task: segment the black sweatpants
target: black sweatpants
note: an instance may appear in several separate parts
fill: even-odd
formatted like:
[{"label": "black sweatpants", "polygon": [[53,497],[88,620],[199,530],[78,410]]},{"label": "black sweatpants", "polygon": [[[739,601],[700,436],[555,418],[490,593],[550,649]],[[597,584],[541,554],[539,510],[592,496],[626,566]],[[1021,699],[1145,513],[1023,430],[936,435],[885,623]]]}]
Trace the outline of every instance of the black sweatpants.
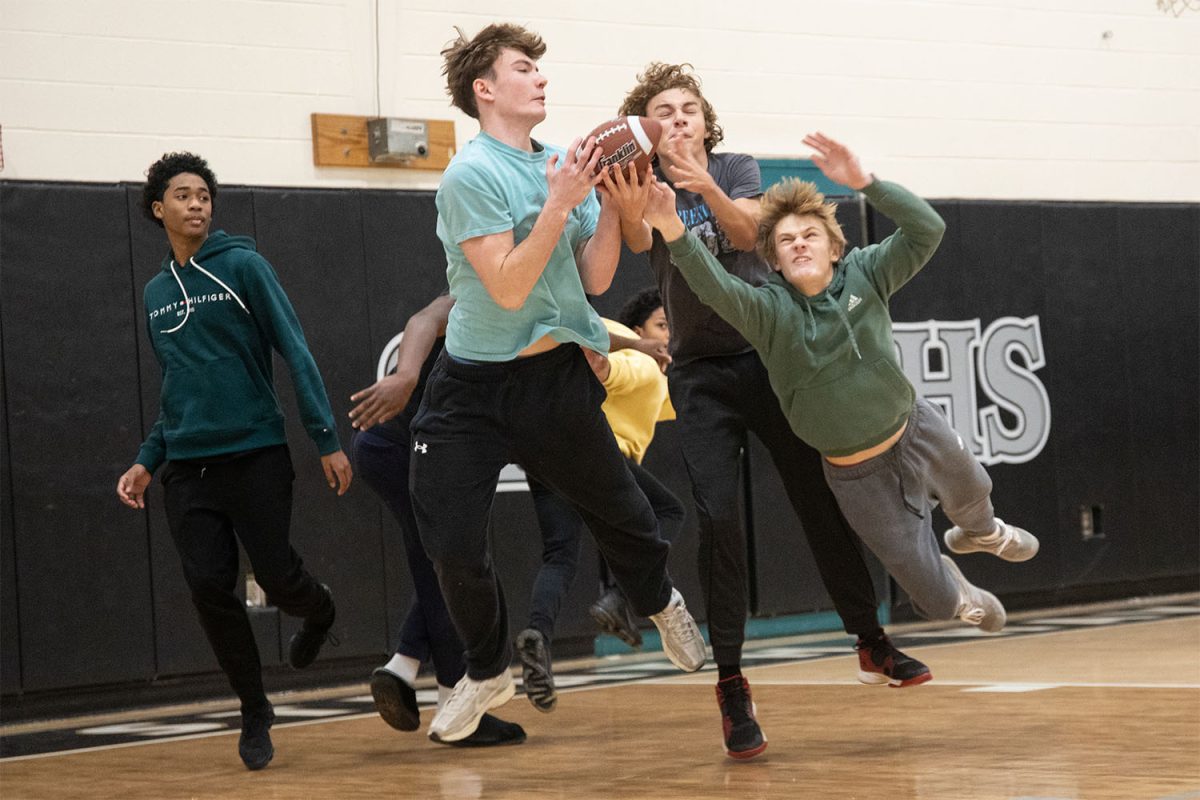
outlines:
[{"label": "black sweatpants", "polygon": [[[508,668],[512,656],[504,594],[494,570],[488,538],[488,519],[500,472],[507,463],[516,463],[578,507],[618,582],[638,614],[649,615],[661,611],[669,602],[672,586],[666,570],[669,545],[660,538],[653,510],[633,479],[600,407],[606,395],[577,345],[562,345],[543,354],[497,364],[465,364],[443,353],[431,373],[422,404],[414,420],[410,485],[422,541],[435,567],[452,618],[467,649],[467,674],[476,681],[491,678]],[[513,531],[496,531],[498,547]]]},{"label": "black sweatpants", "polygon": [[289,540],[294,474],[287,445],[280,445],[215,459],[167,462],[161,474],[167,519],[201,623],[219,663],[245,710],[259,707],[266,702],[259,654],[243,599],[237,594],[239,559],[237,544],[240,540],[250,560],[256,582],[265,590],[269,602],[285,613],[303,618],[326,613],[331,600],[305,568]]},{"label": "black sweatpants", "polygon": [[432,660],[439,686],[453,687],[465,672],[463,646],[446,607],[435,570],[421,543],[409,490],[410,443],[402,444],[372,430],[356,433],[352,446],[356,476],[369,486],[389,508],[399,526],[414,587],[414,599],[401,627],[396,653],[422,661]]},{"label": "black sweatpants", "polygon": [[683,453],[699,515],[699,567],[714,658],[718,665],[739,665],[748,609],[747,586],[747,543],[740,511],[743,486],[739,478],[740,452],[748,443],[746,434],[752,431],[769,451],[803,529],[826,588],[848,633],[863,635],[878,629],[876,595],[858,538],[845,520],[825,479],[819,453],[794,435],[770,386],[765,368],[755,352],[699,359],[669,368],[668,377]]},{"label": "black sweatpants", "polygon": [[[537,481],[536,477],[526,474],[543,541],[542,563],[532,587],[529,626],[542,634],[548,645],[552,642],[562,602],[574,581],[579,561],[581,535],[585,524],[581,515],[571,504]],[[686,517],[686,510],[675,495],[651,473],[638,463],[627,459],[627,464],[637,484],[650,504],[659,523],[660,536],[669,543],[673,542]],[[616,586],[603,555],[598,555],[598,571],[602,593]]]}]

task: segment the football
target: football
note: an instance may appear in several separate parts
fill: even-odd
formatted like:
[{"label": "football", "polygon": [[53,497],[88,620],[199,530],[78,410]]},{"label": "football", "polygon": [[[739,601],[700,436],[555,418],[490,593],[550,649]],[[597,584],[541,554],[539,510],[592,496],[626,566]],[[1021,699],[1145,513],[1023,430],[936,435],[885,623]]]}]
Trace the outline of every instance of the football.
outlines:
[{"label": "football", "polygon": [[661,124],[655,120],[640,116],[622,116],[607,121],[595,127],[583,140],[593,136],[602,152],[597,169],[597,175],[601,169],[616,167],[624,170],[631,163],[635,163],[638,171],[644,171],[655,152],[661,133]]}]

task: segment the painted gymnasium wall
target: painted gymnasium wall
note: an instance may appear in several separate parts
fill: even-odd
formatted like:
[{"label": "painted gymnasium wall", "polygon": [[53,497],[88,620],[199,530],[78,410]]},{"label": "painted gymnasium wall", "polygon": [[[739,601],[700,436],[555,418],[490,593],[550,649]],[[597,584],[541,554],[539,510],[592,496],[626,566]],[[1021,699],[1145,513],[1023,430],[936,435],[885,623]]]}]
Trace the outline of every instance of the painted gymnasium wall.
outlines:
[{"label": "painted gymnasium wall", "polygon": [[1154,0],[874,0],[758,2],[731,8],[727,2],[654,3],[614,0],[602,4],[444,0],[213,0],[200,6],[175,0],[0,0],[0,124],[3,128],[6,180],[138,181],[154,156],[168,149],[192,148],[208,156],[225,182],[254,185],[436,188],[438,173],[313,167],[309,115],[314,112],[455,120],[460,145],[475,133],[474,122],[448,106],[438,52],[460,25],[470,34],[498,19],[525,24],[541,33],[550,46],[541,67],[549,79],[549,118],[540,131],[545,140],[565,144],[612,114],[644,65],[653,60],[693,62],[726,128],[728,148],[761,156],[804,156],[800,138],[806,131],[821,129],[855,145],[875,170],[934,197],[1138,201],[1200,201],[1200,13],[1174,17],[1156,9]]}]

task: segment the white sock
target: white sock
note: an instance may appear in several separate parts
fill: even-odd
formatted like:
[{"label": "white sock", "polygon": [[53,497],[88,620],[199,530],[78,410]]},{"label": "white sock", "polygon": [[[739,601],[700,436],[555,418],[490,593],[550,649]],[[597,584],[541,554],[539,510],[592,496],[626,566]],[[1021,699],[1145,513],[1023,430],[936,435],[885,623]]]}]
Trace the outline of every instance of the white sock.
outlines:
[{"label": "white sock", "polygon": [[383,668],[391,672],[399,677],[411,686],[415,686],[417,676],[420,666],[420,662],[414,658],[396,653]]},{"label": "white sock", "polygon": [[448,687],[438,684],[437,688],[438,690],[438,696],[437,705],[438,709],[441,709],[450,696],[453,691],[453,687]]}]

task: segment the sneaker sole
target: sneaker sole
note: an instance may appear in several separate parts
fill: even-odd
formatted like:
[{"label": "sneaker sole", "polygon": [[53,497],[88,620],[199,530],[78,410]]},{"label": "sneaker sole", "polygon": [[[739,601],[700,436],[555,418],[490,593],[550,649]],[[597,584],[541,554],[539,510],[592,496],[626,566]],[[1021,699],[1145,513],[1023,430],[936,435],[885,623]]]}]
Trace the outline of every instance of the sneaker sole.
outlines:
[{"label": "sneaker sole", "polygon": [[522,663],[522,681],[525,695],[536,709],[544,713],[551,713],[556,707],[557,695],[552,672],[544,668],[536,653],[527,652],[519,645],[517,649]]},{"label": "sneaker sole", "polygon": [[858,674],[858,678],[859,682],[865,685],[888,685],[892,688],[902,688],[919,685],[931,681],[933,676],[930,671],[909,679],[901,680],[892,679],[884,675],[860,670]]},{"label": "sneaker sole", "polygon": [[738,760],[746,760],[751,759],[763,753],[767,748],[768,744],[764,736],[763,744],[749,750],[739,751],[733,751],[725,748],[725,754],[729,757]]},{"label": "sneaker sole", "polygon": [[376,710],[379,715],[389,726],[401,731],[416,731],[420,726],[419,709],[415,714],[403,701],[396,684],[401,678],[381,674],[375,673],[371,674],[370,687]]},{"label": "sneaker sole", "polygon": [[616,617],[605,610],[593,607],[589,609],[589,614],[603,632],[616,637],[632,648],[640,648],[643,643],[641,636],[635,638],[630,636],[625,628]]},{"label": "sneaker sole", "polygon": [[510,680],[505,689],[488,703],[486,708],[480,710],[471,723],[456,731],[449,731],[441,733],[430,731],[429,738],[437,743],[451,744],[467,738],[475,732],[483,715],[492,709],[500,706],[511,700],[515,695],[515,684]]}]

